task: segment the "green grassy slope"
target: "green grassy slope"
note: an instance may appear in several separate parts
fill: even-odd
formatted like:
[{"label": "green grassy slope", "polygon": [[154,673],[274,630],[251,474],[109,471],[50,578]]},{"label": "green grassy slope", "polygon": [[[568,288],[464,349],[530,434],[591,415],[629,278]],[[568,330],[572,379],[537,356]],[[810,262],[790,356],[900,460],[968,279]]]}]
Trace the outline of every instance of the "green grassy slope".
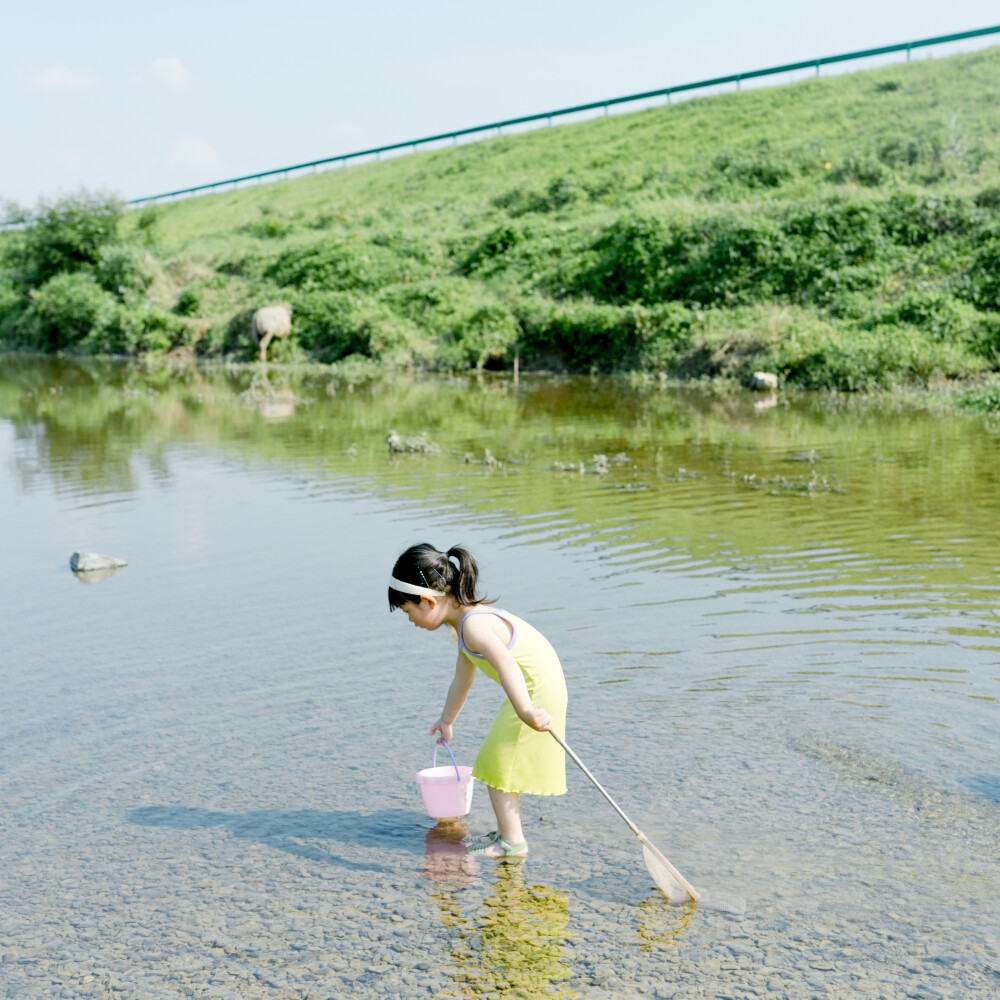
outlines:
[{"label": "green grassy slope", "polygon": [[345,360],[437,367],[510,366],[516,350],[524,366],[592,370],[642,370],[683,376],[746,373],[763,366],[800,385],[855,389],[991,370],[1000,365],[1000,48],[765,90],[735,93],[485,141],[127,213],[119,239],[144,251],[131,256],[131,298],[96,268],[93,279],[109,298],[71,338],[52,336],[62,297],[82,296],[80,275],[55,288],[35,287],[29,302],[14,276],[0,292],[0,335],[8,344],[110,352],[185,349],[206,355],[247,354],[248,315],[259,305],[282,301],[296,306],[291,340],[271,346],[275,359]]}]

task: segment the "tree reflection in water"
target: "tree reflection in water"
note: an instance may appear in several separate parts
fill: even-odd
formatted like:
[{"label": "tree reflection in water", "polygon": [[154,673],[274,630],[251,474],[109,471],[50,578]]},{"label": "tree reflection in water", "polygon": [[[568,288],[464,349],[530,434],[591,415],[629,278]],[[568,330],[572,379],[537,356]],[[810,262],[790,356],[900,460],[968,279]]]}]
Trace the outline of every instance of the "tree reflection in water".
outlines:
[{"label": "tree reflection in water", "polygon": [[453,995],[473,997],[498,996],[561,998],[577,996],[575,991],[564,983],[572,974],[566,950],[568,915],[568,895],[546,886],[526,884],[524,861],[497,864],[493,891],[474,916],[463,913],[460,891],[480,882],[479,862],[469,855],[461,841],[468,831],[462,823],[441,823],[426,834],[423,873],[436,886],[432,896],[439,908],[443,925],[452,933],[450,952],[455,967],[447,971],[456,987]]}]

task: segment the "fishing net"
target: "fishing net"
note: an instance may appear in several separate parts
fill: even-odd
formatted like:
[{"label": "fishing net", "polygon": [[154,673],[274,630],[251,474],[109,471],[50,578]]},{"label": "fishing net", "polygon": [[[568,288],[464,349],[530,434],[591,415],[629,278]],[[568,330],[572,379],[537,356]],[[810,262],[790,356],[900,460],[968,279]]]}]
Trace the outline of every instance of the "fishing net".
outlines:
[{"label": "fishing net", "polygon": [[638,837],[642,845],[646,866],[655,883],[668,899],[681,902],[698,900],[699,894],[683,878],[665,857],[643,834],[639,832]]},{"label": "fishing net", "polygon": [[744,914],[746,907],[745,901],[739,896],[695,890],[657,848],[640,831],[637,835],[642,845],[646,866],[656,885],[669,900],[677,902],[696,901],[699,907],[740,915]]}]

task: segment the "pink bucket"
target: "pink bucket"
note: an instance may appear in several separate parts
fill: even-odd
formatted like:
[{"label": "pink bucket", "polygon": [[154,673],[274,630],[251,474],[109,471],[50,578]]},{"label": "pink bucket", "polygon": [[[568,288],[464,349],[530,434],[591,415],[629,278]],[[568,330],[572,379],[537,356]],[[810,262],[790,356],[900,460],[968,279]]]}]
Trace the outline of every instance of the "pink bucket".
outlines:
[{"label": "pink bucket", "polygon": [[[415,776],[421,791],[425,807],[430,817],[440,820],[463,817],[470,812],[474,786],[471,766],[458,766],[447,742],[441,740],[435,743],[432,759],[432,767],[419,771]],[[437,747],[443,745],[452,761],[450,766],[436,766]]]}]

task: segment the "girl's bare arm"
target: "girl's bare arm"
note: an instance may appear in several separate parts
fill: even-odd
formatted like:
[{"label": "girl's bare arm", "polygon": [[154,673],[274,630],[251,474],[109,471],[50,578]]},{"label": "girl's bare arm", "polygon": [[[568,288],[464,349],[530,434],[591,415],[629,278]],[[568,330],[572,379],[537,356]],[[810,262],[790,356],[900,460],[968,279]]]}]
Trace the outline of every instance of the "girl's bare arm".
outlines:
[{"label": "girl's bare arm", "polygon": [[498,635],[490,616],[482,615],[466,619],[463,634],[466,644],[475,651],[482,653],[497,672],[501,683],[518,717],[531,728],[541,731],[548,730],[552,724],[552,717],[546,710],[533,706],[523,675],[512,654],[506,647],[505,641]]},{"label": "girl's bare arm", "polygon": [[438,720],[430,730],[432,736],[437,731],[443,739],[450,744],[452,738],[452,727],[466,701],[467,697],[475,676],[476,668],[460,650],[456,664],[455,674],[449,689],[444,708]]}]

